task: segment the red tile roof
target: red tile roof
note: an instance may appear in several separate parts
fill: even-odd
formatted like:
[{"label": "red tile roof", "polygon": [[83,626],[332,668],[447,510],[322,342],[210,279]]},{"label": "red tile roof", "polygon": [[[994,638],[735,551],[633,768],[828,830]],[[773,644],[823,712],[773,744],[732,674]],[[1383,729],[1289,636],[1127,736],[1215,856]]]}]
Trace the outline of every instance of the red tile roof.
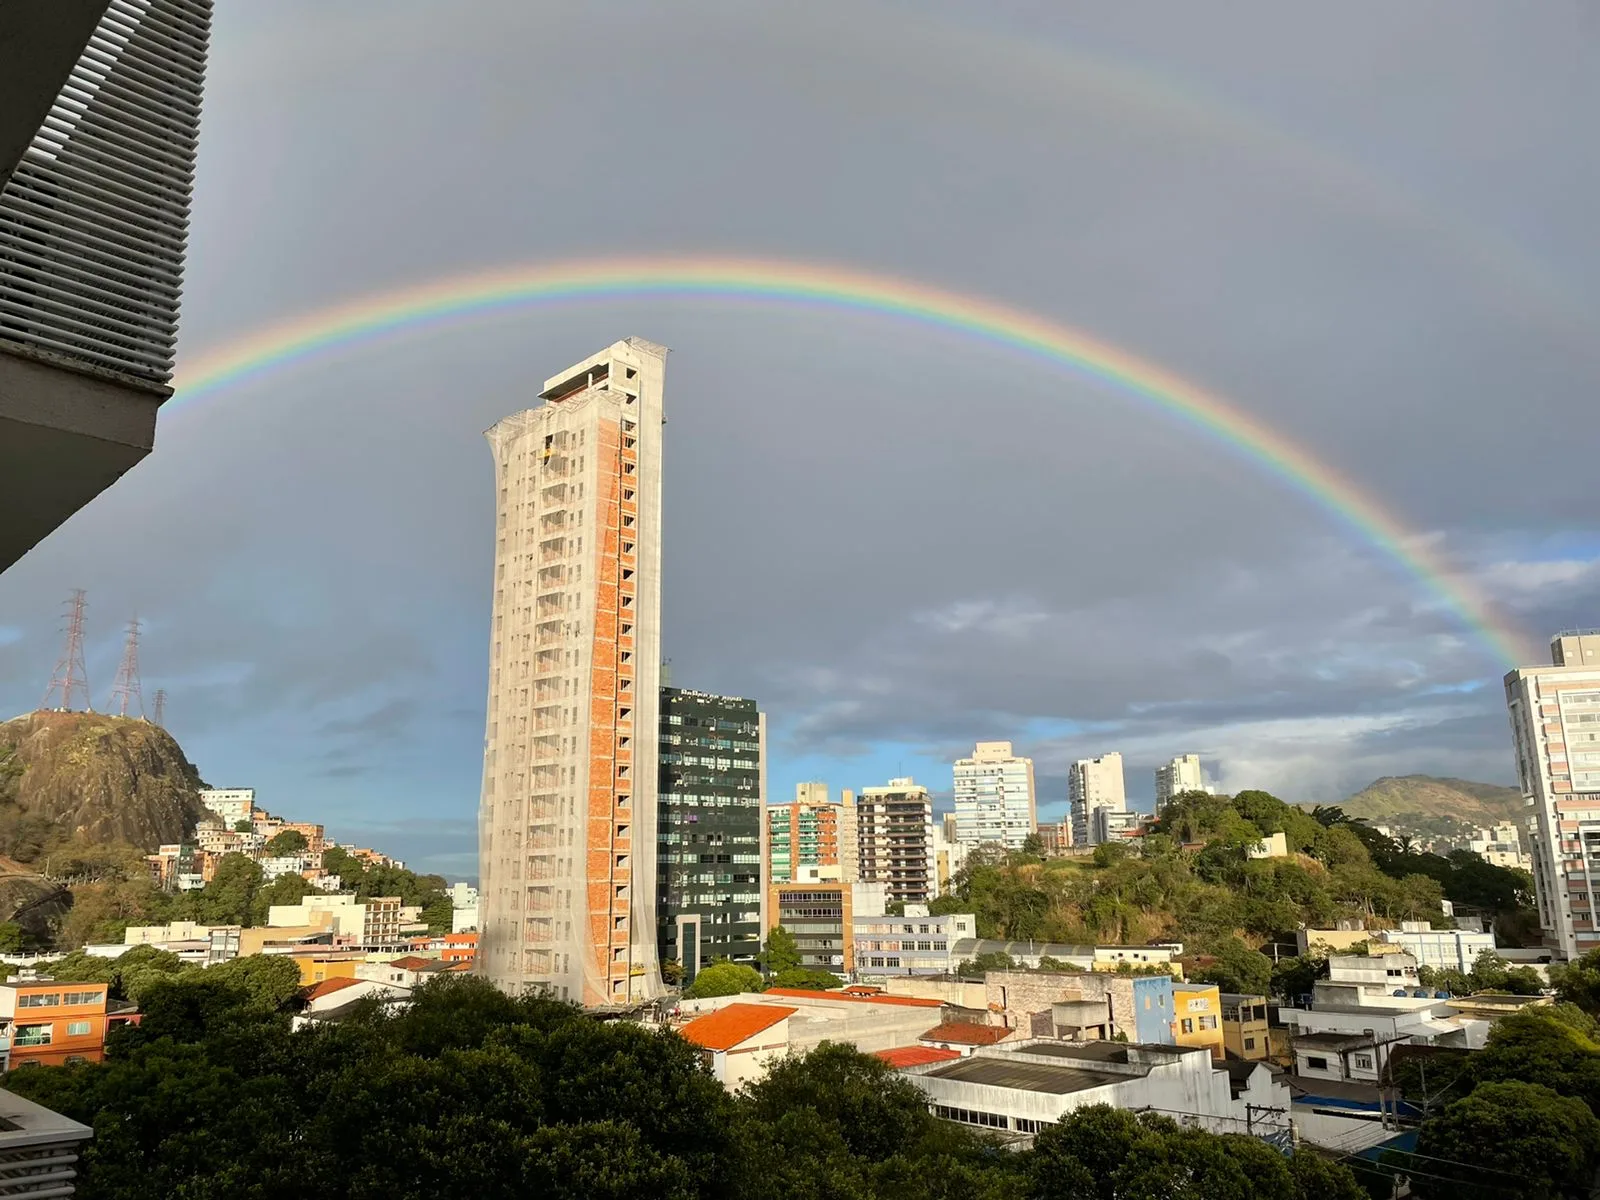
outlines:
[{"label": "red tile roof", "polygon": [[776,1005],[740,1003],[736,1002],[685,1024],[677,1031],[687,1039],[707,1049],[722,1051],[728,1050],[797,1012],[795,1008]]},{"label": "red tile roof", "polygon": [[1014,1031],[1006,1027],[959,1022],[946,1022],[922,1034],[920,1040],[927,1042],[949,1042],[977,1046],[993,1045],[1010,1036]]},{"label": "red tile roof", "polygon": [[347,977],[342,977],[321,981],[307,988],[302,989],[301,994],[306,1000],[315,1000],[338,991],[368,981]]},{"label": "red tile roof", "polygon": [[399,969],[414,971],[428,969],[441,960],[416,956],[404,956],[390,961],[388,965]]},{"label": "red tile roof", "polygon": [[876,1051],[875,1055],[897,1070],[915,1066],[958,1059],[962,1057],[959,1051],[923,1046],[913,1046]]},{"label": "red tile roof", "polygon": [[782,988],[769,988],[765,995],[808,1000],[825,1000],[860,1003],[932,1008],[941,1008],[944,1002],[936,999],[883,995],[863,996],[834,991]]}]

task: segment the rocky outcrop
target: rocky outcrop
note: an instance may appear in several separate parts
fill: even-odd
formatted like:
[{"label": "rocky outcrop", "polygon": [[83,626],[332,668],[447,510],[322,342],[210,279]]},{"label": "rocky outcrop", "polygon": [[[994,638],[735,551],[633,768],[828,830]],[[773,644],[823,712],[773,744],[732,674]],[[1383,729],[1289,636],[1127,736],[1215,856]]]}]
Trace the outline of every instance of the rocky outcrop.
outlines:
[{"label": "rocky outcrop", "polygon": [[188,836],[201,813],[199,775],[170,734],[147,721],[99,714],[68,712],[36,712],[0,724],[0,823],[48,824],[57,836],[99,844],[122,842],[150,851]]}]

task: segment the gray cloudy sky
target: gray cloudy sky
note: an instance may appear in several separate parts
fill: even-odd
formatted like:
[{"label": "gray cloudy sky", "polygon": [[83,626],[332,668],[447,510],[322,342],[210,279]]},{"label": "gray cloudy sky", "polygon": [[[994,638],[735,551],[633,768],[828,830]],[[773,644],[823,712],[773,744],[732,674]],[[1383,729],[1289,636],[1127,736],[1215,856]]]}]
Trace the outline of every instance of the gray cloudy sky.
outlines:
[{"label": "gray cloudy sky", "polygon": [[[184,316],[184,354],[340,299],[476,268],[614,253],[756,255],[834,262],[986,295],[1082,328],[1221,393],[1353,478],[1476,580],[1531,637],[1599,620],[1600,158],[1600,19],[1582,2],[1125,5],[857,0],[797,3],[277,0],[218,4]],[[531,400],[546,374],[630,333],[670,345],[665,640],[677,684],[758,697],[770,715],[774,795],[809,777],[858,788],[904,772],[947,790],[950,760],[977,739],[1011,738],[1038,760],[1047,815],[1060,811],[1072,758],[1122,749],[1133,795],[1148,799],[1156,761],[1196,750],[1227,787],[1264,786],[1295,800],[1337,799],[1383,773],[1429,772],[1509,780],[1497,658],[1396,563],[1251,463],[1111,390],[972,341],[871,316],[766,305],[653,298],[542,308],[390,342],[264,378],[164,415],[154,456],[0,579],[0,709],[37,705],[56,655],[58,605],[71,586],[90,590],[91,680],[103,704],[128,614],[146,619],[144,687],[169,690],[169,724],[213,784],[257,787],[265,805],[453,874],[473,872],[490,574],[491,474],[481,430]]]}]

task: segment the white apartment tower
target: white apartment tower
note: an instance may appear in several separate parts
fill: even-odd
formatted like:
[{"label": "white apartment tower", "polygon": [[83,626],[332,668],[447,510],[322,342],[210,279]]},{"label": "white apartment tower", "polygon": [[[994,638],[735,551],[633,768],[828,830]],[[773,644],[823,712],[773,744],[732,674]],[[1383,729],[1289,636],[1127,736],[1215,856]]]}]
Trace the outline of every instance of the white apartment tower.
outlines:
[{"label": "white apartment tower", "polygon": [[1073,845],[1096,845],[1096,829],[1092,813],[1101,807],[1118,813],[1127,812],[1122,755],[1118,752],[1111,752],[1096,758],[1075,761],[1069,773],[1069,795]]},{"label": "white apartment tower", "polygon": [[954,765],[954,797],[957,840],[966,845],[997,843],[1009,849],[1020,849],[1026,839],[1036,828],[1036,802],[1033,764],[1032,759],[1014,756],[1012,742],[978,742],[973,757],[957,760]]},{"label": "white apartment tower", "polygon": [[1174,797],[1189,792],[1202,792],[1207,790],[1199,756],[1194,754],[1185,754],[1175,758],[1155,771],[1156,813]]},{"label": "white apartment tower", "polygon": [[660,644],[661,480],[665,348],[630,337],[545,381],[540,406],[505,418],[486,433],[496,460],[497,524],[485,762],[480,810],[480,972],[509,992],[543,990],[590,1007],[629,1003],[659,995],[655,902]]},{"label": "white apartment tower", "polygon": [[1530,811],[1526,822],[1538,910],[1546,942],[1571,960],[1600,946],[1600,774],[1600,629],[1559,635],[1552,642],[1552,665],[1513,669],[1504,681],[1520,784]]}]

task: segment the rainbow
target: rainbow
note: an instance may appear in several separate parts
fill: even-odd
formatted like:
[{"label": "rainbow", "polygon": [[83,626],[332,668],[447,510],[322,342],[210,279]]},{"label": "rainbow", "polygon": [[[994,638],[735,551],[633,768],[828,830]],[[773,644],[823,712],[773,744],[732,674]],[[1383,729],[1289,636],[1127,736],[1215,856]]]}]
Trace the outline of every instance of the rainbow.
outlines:
[{"label": "rainbow", "polygon": [[549,304],[653,297],[728,299],[808,306],[902,320],[1024,354],[1108,386],[1222,445],[1304,497],[1423,582],[1504,665],[1537,660],[1525,635],[1497,617],[1486,600],[1419,536],[1352,480],[1255,417],[1164,368],[1050,318],[992,300],[876,273],[792,261],[695,257],[600,259],[494,269],[451,276],[336,304],[254,331],[180,363],[171,405],[182,408],[234,386],[326,356],[425,330]]}]

